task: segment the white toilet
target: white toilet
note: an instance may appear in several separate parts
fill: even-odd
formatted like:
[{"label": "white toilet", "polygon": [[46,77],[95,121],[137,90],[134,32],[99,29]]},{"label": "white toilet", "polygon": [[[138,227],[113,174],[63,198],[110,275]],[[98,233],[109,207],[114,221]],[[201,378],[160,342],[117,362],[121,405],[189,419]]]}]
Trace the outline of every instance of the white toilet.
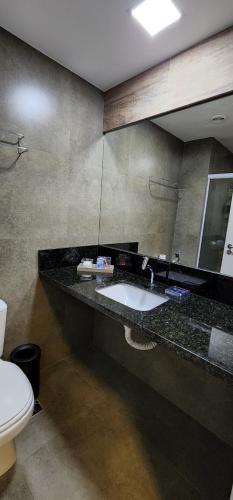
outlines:
[{"label": "white toilet", "polygon": [[[16,365],[10,362],[4,361],[0,358],[0,477],[15,464],[16,458],[15,446],[14,439],[27,424],[31,417],[34,406],[34,396],[30,382],[20,368]],[[4,343],[7,308],[6,303],[0,299],[0,357],[2,356]]]}]

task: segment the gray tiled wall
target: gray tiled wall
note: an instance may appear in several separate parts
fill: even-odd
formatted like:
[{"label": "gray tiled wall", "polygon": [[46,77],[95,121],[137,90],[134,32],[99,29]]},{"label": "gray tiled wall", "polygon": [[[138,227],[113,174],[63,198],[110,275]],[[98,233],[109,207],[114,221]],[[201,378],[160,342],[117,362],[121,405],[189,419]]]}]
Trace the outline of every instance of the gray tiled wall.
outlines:
[{"label": "gray tiled wall", "polygon": [[98,240],[98,229],[102,164],[102,147],[103,97],[99,91],[75,75],[5,31],[0,29],[0,129],[24,133],[24,142],[30,149],[16,161],[17,155],[14,147],[0,146],[0,295],[8,304],[8,313],[5,348],[6,357],[14,346],[27,341],[39,342],[44,354],[43,358],[46,363],[54,362],[57,358],[65,356],[67,348],[59,334],[60,324],[48,302],[48,298],[38,280],[37,259],[37,249],[96,244]]},{"label": "gray tiled wall", "polygon": [[[179,199],[175,227],[173,245],[173,253],[180,251],[181,264],[189,266],[195,267],[196,263],[204,204],[206,187],[207,186],[208,174],[232,172],[233,166],[233,154],[217,141],[213,138],[191,141],[184,144],[183,162],[180,169],[179,180]],[[218,206],[215,210],[219,210]]]},{"label": "gray tiled wall", "polygon": [[183,142],[151,122],[147,121],[133,126],[110,133],[105,135],[104,146],[103,180],[100,227],[100,244],[134,241],[139,241],[139,252],[154,256],[163,253],[169,256],[172,244],[177,205],[177,192],[152,183],[149,187],[149,177],[153,180],[166,179],[172,184],[177,182],[183,151]]}]

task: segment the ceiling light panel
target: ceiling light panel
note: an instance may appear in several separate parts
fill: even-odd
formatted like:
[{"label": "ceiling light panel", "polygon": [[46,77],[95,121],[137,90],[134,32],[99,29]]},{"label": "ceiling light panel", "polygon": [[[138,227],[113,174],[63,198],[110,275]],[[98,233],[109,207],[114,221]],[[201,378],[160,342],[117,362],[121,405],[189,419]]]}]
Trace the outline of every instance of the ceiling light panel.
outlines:
[{"label": "ceiling light panel", "polygon": [[181,18],[181,14],[174,4],[171,0],[145,0],[138,5],[131,11],[132,15],[144,28],[152,37],[164,29],[168,26]]}]

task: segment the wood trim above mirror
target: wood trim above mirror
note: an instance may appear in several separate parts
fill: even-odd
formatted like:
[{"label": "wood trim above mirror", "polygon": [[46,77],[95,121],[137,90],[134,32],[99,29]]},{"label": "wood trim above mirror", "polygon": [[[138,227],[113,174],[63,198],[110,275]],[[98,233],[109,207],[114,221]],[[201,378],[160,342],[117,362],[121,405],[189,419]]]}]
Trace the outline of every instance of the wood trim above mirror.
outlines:
[{"label": "wood trim above mirror", "polygon": [[104,124],[104,133],[152,117],[180,109],[228,94],[233,92],[233,27],[231,27],[159,65],[150,69],[110,90],[105,93]]}]

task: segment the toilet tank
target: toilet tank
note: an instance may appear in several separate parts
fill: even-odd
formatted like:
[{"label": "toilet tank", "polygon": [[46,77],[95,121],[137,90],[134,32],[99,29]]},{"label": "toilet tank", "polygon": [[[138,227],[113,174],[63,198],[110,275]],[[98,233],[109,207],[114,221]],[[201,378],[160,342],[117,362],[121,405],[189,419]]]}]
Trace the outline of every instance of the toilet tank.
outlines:
[{"label": "toilet tank", "polygon": [[6,318],[7,314],[7,305],[4,301],[0,299],[0,357],[2,356],[3,352],[4,343],[5,335]]}]

